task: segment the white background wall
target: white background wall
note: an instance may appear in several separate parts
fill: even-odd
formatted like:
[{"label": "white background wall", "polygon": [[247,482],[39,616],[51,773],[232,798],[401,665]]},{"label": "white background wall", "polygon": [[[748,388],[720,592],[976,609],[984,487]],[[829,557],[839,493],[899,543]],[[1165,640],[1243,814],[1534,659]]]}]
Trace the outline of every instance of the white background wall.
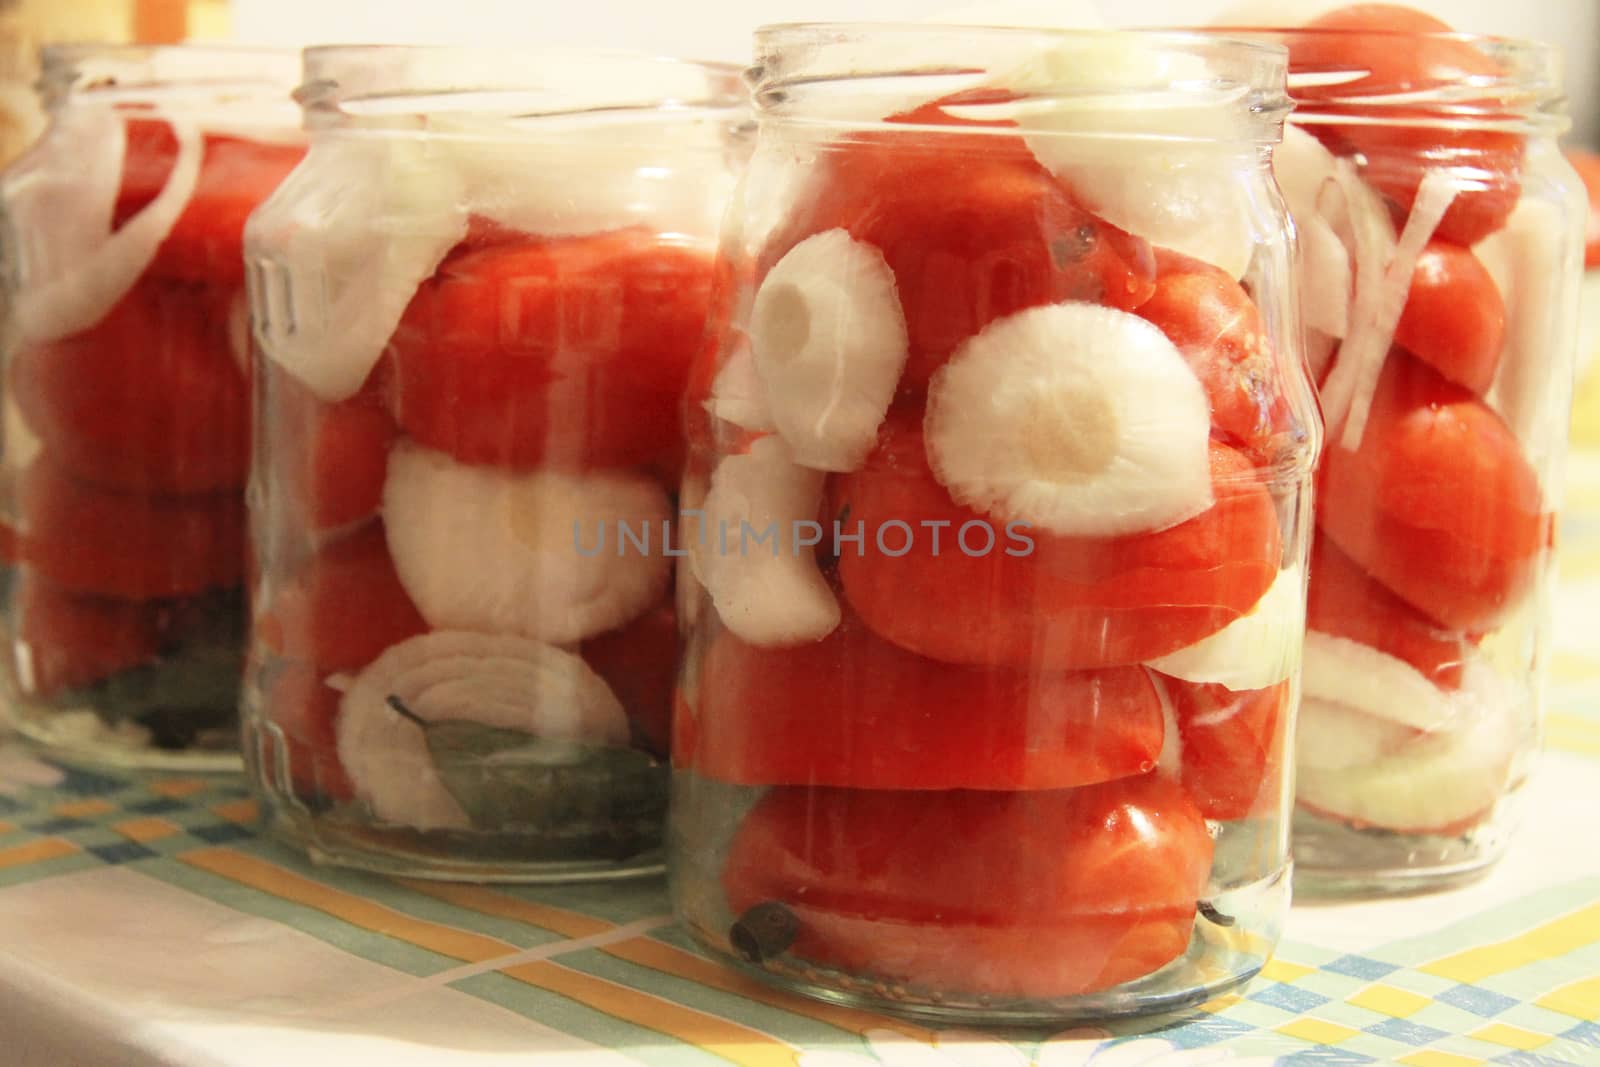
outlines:
[{"label": "white background wall", "polygon": [[[238,37],[260,43],[301,44],[317,41],[499,42],[624,47],[704,58],[740,61],[747,55],[749,30],[763,22],[870,19],[877,20],[915,19],[936,11],[969,4],[973,0],[232,0]],[[1434,12],[1462,30],[1530,37],[1561,44],[1566,54],[1568,86],[1581,133],[1593,140],[1600,132],[1600,0],[1408,0],[1412,5]],[[1095,0],[1107,19],[1126,26],[1205,22],[1241,0]],[[1268,9],[1290,10],[1306,0],[1266,1]]]}]

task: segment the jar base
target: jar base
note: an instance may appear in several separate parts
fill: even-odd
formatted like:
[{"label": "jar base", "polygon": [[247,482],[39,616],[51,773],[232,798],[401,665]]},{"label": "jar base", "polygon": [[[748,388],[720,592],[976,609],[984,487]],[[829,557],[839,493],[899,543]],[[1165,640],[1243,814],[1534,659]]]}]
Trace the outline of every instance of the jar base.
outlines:
[{"label": "jar base", "polygon": [[1295,857],[1294,895],[1297,902],[1328,902],[1419,895],[1467,885],[1487,875],[1509,844],[1511,825],[1509,797],[1487,818],[1468,831],[1455,835],[1407,834],[1373,828],[1359,828],[1301,810],[1295,812],[1292,832]]},{"label": "jar base", "polygon": [[990,996],[970,996],[918,989],[906,984],[857,975],[782,957],[758,965],[732,950],[726,930],[711,932],[679,901],[676,914],[701,949],[728,966],[770,986],[819,1001],[883,1013],[942,1026],[1047,1026],[1157,1015],[1191,1009],[1250,981],[1267,962],[1288,907],[1291,879],[1288,867],[1267,878],[1219,894],[1207,903],[1212,914],[1228,916],[1231,925],[1220,925],[1204,916],[1197,916],[1195,933],[1185,954],[1154,973],[1110,989],[1051,1000],[1013,1000]]},{"label": "jar base", "polygon": [[659,876],[665,871],[664,856],[659,844],[621,859],[568,859],[540,861],[523,858],[538,846],[523,835],[427,833],[396,827],[353,825],[325,812],[312,812],[299,803],[257,790],[265,827],[274,837],[303,851],[316,865],[340,867],[387,875],[438,881],[531,884],[611,881]]},{"label": "jar base", "polygon": [[87,765],[123,770],[168,771],[239,774],[244,767],[235,736],[219,733],[190,748],[162,748],[145,743],[141,737],[105,725],[92,709],[35,708],[12,697],[6,700],[7,705],[1,719],[36,750],[45,756]]}]

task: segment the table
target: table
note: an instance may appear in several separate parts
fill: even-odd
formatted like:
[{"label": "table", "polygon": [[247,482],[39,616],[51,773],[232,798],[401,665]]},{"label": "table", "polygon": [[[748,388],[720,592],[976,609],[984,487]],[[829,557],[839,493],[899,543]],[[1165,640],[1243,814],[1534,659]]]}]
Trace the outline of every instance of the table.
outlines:
[{"label": "table", "polygon": [[236,779],[100,772],[53,765],[0,741],[0,1066],[9,1067],[326,1064],[425,1067],[581,1062],[588,1067],[1065,1067],[1176,1067],[1199,1063],[1313,1065],[1396,1063],[1419,1067],[1600,1065],[1600,530],[1600,453],[1577,453],[1569,470],[1546,756],[1526,795],[1526,825],[1506,859],[1486,880],[1451,892],[1387,902],[1295,908],[1278,955],[1246,989],[1182,1015],[1062,1032],[946,1033],[772,992],[701,958],[671,925],[658,881],[535,889],[448,886],[320,869],[254,832],[255,806]]}]

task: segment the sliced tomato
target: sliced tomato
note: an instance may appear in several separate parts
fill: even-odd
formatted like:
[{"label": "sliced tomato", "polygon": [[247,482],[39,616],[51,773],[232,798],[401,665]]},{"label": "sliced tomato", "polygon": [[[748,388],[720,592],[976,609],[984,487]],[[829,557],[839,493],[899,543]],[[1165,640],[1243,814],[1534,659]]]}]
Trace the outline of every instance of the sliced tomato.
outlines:
[{"label": "sliced tomato", "polygon": [[763,252],[763,271],[803,238],[838,227],[879,249],[894,274],[908,330],[910,353],[902,384],[920,390],[957,347],[995,320],[1025,308],[1067,300],[1102,303],[1127,310],[1138,306],[1153,293],[1155,271],[1150,246],[1090,214],[1031,154],[1020,137],[992,134],[877,131],[826,150],[814,171],[810,192]]},{"label": "sliced tomato", "polygon": [[1459,688],[1463,665],[1474,644],[1466,635],[1439,627],[1364,571],[1326,536],[1319,534],[1313,543],[1307,611],[1307,628],[1358,642],[1405,661],[1443,689]]},{"label": "sliced tomato", "polygon": [[138,492],[189,493],[242,488],[246,478],[250,433],[248,385],[229,348],[225,315],[233,292],[147,280],[141,281],[92,329],[54,343],[20,350],[11,361],[9,382],[21,414],[61,466],[85,480],[114,489]]},{"label": "sliced tomato", "polygon": [[694,769],[707,777],[743,785],[821,785],[871,789],[1054,789],[1095,783],[1152,770],[1162,745],[1163,723],[1159,699],[1146,673],[1135,666],[1082,672],[1033,671],[953,665],[920,657],[878,638],[858,619],[850,616],[823,641],[790,648],[755,647],[722,630],[712,641],[700,665],[702,686],[695,727]]},{"label": "sliced tomato", "polygon": [[354,791],[337,753],[337,720],[343,694],[328,685],[325,675],[305,663],[274,659],[264,673],[270,678],[260,697],[262,714],[267,725],[262,753],[263,773],[281,788],[281,772],[288,771],[288,783],[297,798],[306,802],[341,802],[353,799]]},{"label": "sliced tomato", "polygon": [[1277,810],[1280,806],[1278,794],[1287,757],[1283,740],[1290,686],[1285,682],[1258,690],[1237,692],[1220,685],[1191,683],[1163,676],[1161,682],[1171,700],[1181,739],[1181,784],[1206,818],[1223,821],[1234,820]]},{"label": "sliced tomato", "polygon": [[[1360,153],[1364,177],[1387,196],[1402,216],[1408,214],[1427,170],[1441,168],[1449,172],[1458,193],[1437,228],[1438,237],[1469,246],[1501,227],[1519,199],[1524,138],[1517,134],[1473,128],[1459,121],[1460,108],[1478,107],[1490,115],[1512,113],[1496,100],[1461,101],[1460,88],[1504,76],[1497,60],[1467,41],[1451,36],[1448,24],[1414,9],[1392,4],[1362,3],[1340,8],[1307,23],[1308,32],[1287,35],[1292,75],[1300,85],[1294,96],[1305,114],[1317,117],[1304,125],[1339,151]],[[1449,90],[1454,94],[1447,103],[1405,103]],[[1319,79],[1305,76],[1354,73],[1361,76]],[[1363,97],[1382,103],[1361,103]]]},{"label": "sliced tomato", "polygon": [[270,363],[261,371],[261,408],[269,418],[263,432],[266,453],[260,458],[272,504],[312,532],[329,530],[373,517],[381,505],[389,451],[399,429],[388,411],[379,374],[355,396],[331,405],[321,400],[293,376]]},{"label": "sliced tomato", "polygon": [[75,594],[27,570],[19,575],[9,608],[15,631],[16,680],[25,696],[47,701],[65,691],[88,686],[123,671],[154,661],[161,653],[164,608],[160,605]]},{"label": "sliced tomato", "polygon": [[373,524],[331,543],[306,561],[281,589],[271,591],[254,629],[258,639],[267,647],[288,658],[312,664],[325,673],[358,670],[390,646],[427,631],[428,626],[405,591],[395,571],[381,525]]},{"label": "sliced tomato", "polygon": [[244,567],[245,511],[242,493],[229,492],[173,497],[158,497],[108,491],[75,480],[41,456],[22,473],[20,488],[20,557],[50,580],[73,592],[136,600],[182,597],[241,582]]},{"label": "sliced tomato", "polygon": [[678,631],[674,607],[670,600],[620,628],[584,640],[578,649],[582,658],[611,687],[627,713],[636,736],[648,750],[663,757],[668,753],[672,731],[673,695],[678,663]]},{"label": "sliced tomato", "polygon": [[454,253],[414,296],[392,340],[394,413],[408,436],[465,462],[520,468],[542,465],[575,468],[646,465],[681,448],[680,401],[707,323],[713,277],[713,257],[703,248],[637,228],[594,236],[501,243]]},{"label": "sliced tomato", "polygon": [[[866,540],[858,545],[840,543],[839,576],[851,605],[877,634],[908,650],[946,662],[1056,669],[1090,668],[1142,662],[1192,644],[1248,612],[1271,584],[1281,564],[1281,539],[1274,504],[1260,476],[1240,452],[1214,441],[1210,447],[1215,504],[1201,515],[1159,532],[1105,539],[1060,537],[1033,530],[1008,535],[1006,524],[957,505],[928,469],[921,430],[914,422],[896,418],[887,423],[877,451],[861,472],[829,478],[830,514],[839,517],[848,536],[862,523]],[[879,550],[875,531],[887,528],[886,544],[898,551],[905,536],[887,525],[894,522],[908,524],[916,534],[907,553],[897,556]],[[963,550],[959,532],[968,523],[986,524],[995,537],[991,550],[984,529],[975,526]]]},{"label": "sliced tomato", "polygon": [[1331,446],[1323,456],[1317,514],[1318,526],[1365,571],[1437,623],[1453,630],[1484,633],[1516,609],[1533,584],[1546,547],[1550,520],[1544,512],[1538,479],[1504,420],[1470,392],[1445,380],[1431,368],[1400,350],[1391,350],[1383,370],[1360,447],[1354,451]]},{"label": "sliced tomato", "polygon": [[1437,370],[1441,376],[1481,396],[1494,382],[1505,331],[1505,311],[1502,297],[1491,275],[1469,248],[1437,240],[1430,242],[1419,257],[1403,312],[1394,332],[1394,342]]},{"label": "sliced tomato", "polygon": [[1600,266],[1600,155],[1584,149],[1568,148],[1565,155],[1575,169],[1585,188],[1589,205],[1585,237],[1585,269],[1592,270]]},{"label": "sliced tomato", "polygon": [[1203,385],[1211,404],[1213,425],[1240,446],[1265,457],[1273,452],[1272,439],[1293,429],[1281,380],[1262,316],[1247,292],[1227,272],[1199,260],[1165,249],[1156,249],[1157,284],[1153,295],[1138,308],[1138,314],[1160,328],[1180,351]]},{"label": "sliced tomato", "polygon": [[731,843],[722,879],[729,906],[736,916],[764,902],[784,905],[799,921],[791,956],[861,976],[944,993],[953,999],[988,995],[1048,999],[1101,990],[1152,973],[1187,947],[1212,859],[1212,843],[1201,815],[1178,785],[1152,774],[1078,789],[1016,792],[951,791],[943,792],[782,788],[769,791],[746,816]]},{"label": "sliced tomato", "polygon": [[[158,252],[149,272],[166,278],[235,286],[244,281],[243,231],[250,212],[270,195],[306,153],[304,145],[260,142],[227,135],[205,134],[201,169],[191,199]],[[177,159],[177,141],[170,124],[160,119],[131,118],[126,121],[127,145],[123,176],[112,224],[118,228],[157,196],[165,186]]]}]

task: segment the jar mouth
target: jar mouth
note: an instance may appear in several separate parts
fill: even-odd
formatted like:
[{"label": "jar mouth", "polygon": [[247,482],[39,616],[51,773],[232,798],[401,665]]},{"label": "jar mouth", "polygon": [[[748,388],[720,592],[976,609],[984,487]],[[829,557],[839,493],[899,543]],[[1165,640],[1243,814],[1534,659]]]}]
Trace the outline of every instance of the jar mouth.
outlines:
[{"label": "jar mouth", "polygon": [[[1290,55],[1287,85],[1298,124],[1399,125],[1437,128],[1561,133],[1570,123],[1561,82],[1561,57],[1555,47],[1532,40],[1451,32],[1422,33],[1401,31],[1334,28],[1249,28],[1219,27],[1206,30],[1226,37],[1283,45]],[[1417,62],[1396,63],[1390,58],[1402,51],[1410,57],[1423,57],[1428,67],[1419,75]]]},{"label": "jar mouth", "polygon": [[48,105],[71,93],[92,93],[96,98],[111,99],[123,96],[149,100],[153,94],[173,94],[196,91],[276,94],[285,97],[298,81],[300,62],[297,50],[221,45],[111,45],[75,43],[45,46],[41,52],[41,87]]},{"label": "jar mouth", "polygon": [[558,120],[566,116],[591,121],[635,121],[644,114],[703,115],[708,112],[737,113],[749,105],[736,66],[623,51],[576,49],[519,50],[464,46],[332,45],[309,48],[304,52],[304,79],[296,93],[310,127],[418,127],[431,114],[490,120]]},{"label": "jar mouth", "polygon": [[764,26],[755,31],[756,63],[745,73],[762,119],[840,127],[874,126],[894,115],[895,128],[918,128],[916,101],[937,106],[949,119],[936,116],[924,128],[949,133],[953,118],[963,135],[1015,135],[1014,121],[1047,113],[1110,116],[1164,110],[1178,116],[1199,109],[1227,109],[1241,118],[1225,137],[1210,123],[1188,128],[1179,120],[1154,133],[1146,122],[1090,122],[1099,137],[1252,146],[1274,142],[1290,103],[1283,90],[1288,56],[1281,44],[1265,40],[1232,40],[1218,35],[1179,30],[1079,30],[916,23],[787,23]]}]

